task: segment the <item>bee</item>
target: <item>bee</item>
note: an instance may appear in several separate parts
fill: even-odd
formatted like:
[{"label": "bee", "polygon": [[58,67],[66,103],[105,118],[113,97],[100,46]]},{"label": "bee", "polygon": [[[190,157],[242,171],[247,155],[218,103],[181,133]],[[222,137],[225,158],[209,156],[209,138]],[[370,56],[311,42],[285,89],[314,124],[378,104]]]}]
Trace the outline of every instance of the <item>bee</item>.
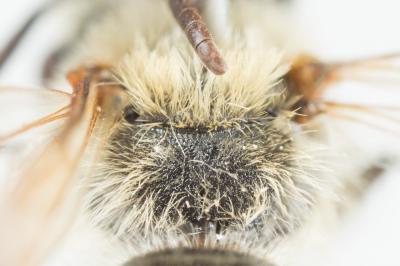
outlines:
[{"label": "bee", "polygon": [[[385,112],[398,111],[398,107],[330,101],[324,98],[332,83],[351,77],[370,77],[381,72],[389,73],[397,54],[354,61],[327,63],[307,55],[294,56],[285,54],[283,40],[276,35],[263,11],[276,7],[275,1],[123,0],[113,2],[98,0],[91,2],[73,39],[49,55],[43,67],[42,75],[45,82],[55,81],[56,72],[65,73],[73,93],[52,89],[33,91],[26,89],[22,93],[43,94],[66,99],[67,103],[50,113],[0,136],[2,148],[27,131],[62,121],[59,129],[20,173],[20,177],[7,184],[2,192],[0,230],[0,259],[1,265],[157,265],[202,265],[206,266],[255,265],[302,265],[308,247],[322,245],[320,240],[363,195],[368,186],[385,170],[382,164],[370,160],[358,161],[362,157],[347,144],[337,140],[332,123],[334,117],[353,122],[362,122],[379,129],[379,124],[351,113],[355,111],[393,121]],[[24,34],[41,14],[60,5],[63,1],[55,1],[36,12],[0,55],[0,67],[4,64]],[[3,94],[15,92],[9,88],[2,88]],[[351,161],[344,153],[353,156]]]}]

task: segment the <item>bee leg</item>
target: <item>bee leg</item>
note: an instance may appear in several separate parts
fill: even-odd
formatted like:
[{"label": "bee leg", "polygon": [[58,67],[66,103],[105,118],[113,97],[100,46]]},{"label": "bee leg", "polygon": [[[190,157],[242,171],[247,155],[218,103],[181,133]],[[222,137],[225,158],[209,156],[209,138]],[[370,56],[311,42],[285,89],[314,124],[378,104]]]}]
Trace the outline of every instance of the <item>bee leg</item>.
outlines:
[{"label": "bee leg", "polygon": [[39,157],[26,169],[22,173],[21,177],[11,186],[1,189],[0,214],[0,236],[0,248],[2,252],[0,259],[0,265],[39,265],[43,258],[47,256],[52,247],[65,234],[75,218],[79,203],[79,198],[74,194],[74,190],[77,178],[74,174],[78,166],[95,126],[99,120],[104,120],[108,129],[120,112],[114,111],[121,106],[121,88],[115,85],[101,85],[108,77],[106,66],[93,66],[88,68],[82,68],[70,73],[68,78],[74,90],[68,120],[61,131],[44,149]]},{"label": "bee leg", "polygon": [[[388,121],[398,124],[398,119],[394,111],[398,111],[399,107],[394,105],[364,104],[351,104],[343,102],[334,102],[324,99],[328,87],[337,82],[343,80],[350,80],[363,81],[363,78],[369,78],[369,82],[374,81],[398,84],[398,63],[400,56],[399,52],[387,55],[343,62],[327,63],[322,62],[308,55],[301,55],[293,62],[290,71],[285,75],[284,80],[287,87],[288,95],[287,106],[295,110],[298,115],[294,117],[294,121],[300,123],[305,123],[320,114],[325,113],[341,118],[355,122],[360,122],[378,129],[386,129],[368,121],[364,121],[347,114],[339,114],[333,111],[339,109],[344,109],[352,111],[364,112],[365,114],[378,116]],[[397,135],[398,131],[388,130]],[[386,112],[392,112],[393,117]]]},{"label": "bee leg", "polygon": [[[110,93],[109,90],[117,90],[121,91],[123,89],[117,85],[106,85],[104,84],[112,80],[112,75],[109,70],[109,66],[105,65],[98,64],[96,65],[84,66],[68,73],[67,78],[73,89],[73,93],[72,97],[71,106],[73,107],[71,111],[72,115],[70,116],[74,116],[74,111],[77,119],[80,117],[85,107],[89,93],[92,88],[97,87],[97,89],[100,89],[98,99],[99,103],[98,104],[99,106],[104,105],[107,99],[103,94]],[[74,122],[73,117],[70,121]],[[117,109],[117,106],[114,107]],[[120,101],[116,101],[119,103]]]},{"label": "bee leg", "polygon": [[200,13],[199,1],[193,0],[170,0],[169,3],[172,11],[176,19],[185,33],[188,39],[198,55],[207,68],[215,74],[219,75],[225,73],[227,67],[224,60],[221,55]]}]

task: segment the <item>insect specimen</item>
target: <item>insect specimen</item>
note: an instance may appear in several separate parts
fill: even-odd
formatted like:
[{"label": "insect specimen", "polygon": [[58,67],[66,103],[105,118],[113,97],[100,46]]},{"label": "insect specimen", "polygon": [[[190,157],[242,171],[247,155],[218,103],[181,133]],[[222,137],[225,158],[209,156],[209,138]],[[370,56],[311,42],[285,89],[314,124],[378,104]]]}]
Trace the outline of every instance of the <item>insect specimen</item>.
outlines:
[{"label": "insect specimen", "polygon": [[[3,143],[28,130],[66,118],[62,128],[36,159],[5,192],[2,208],[2,222],[1,262],[6,265],[38,265],[53,251],[54,259],[47,263],[84,265],[298,265],[294,254],[301,253],[303,242],[312,242],[309,232],[318,235],[326,220],[335,220],[383,170],[377,166],[343,167],[347,159],[329,156],[330,140],[324,132],[329,120],[319,118],[323,114],[332,114],[339,108],[376,112],[376,107],[325,101],[323,97],[330,83],[341,79],[351,71],[378,71],[388,69],[395,55],[344,63],[324,63],[308,56],[288,57],[272,39],[262,12],[269,1],[197,1],[183,0],[119,1],[98,1],[91,2],[92,11],[72,42],[51,54],[45,64],[43,78],[52,80],[54,68],[64,69],[74,93],[68,94],[55,90],[43,90],[50,94],[65,95],[71,102],[56,111],[0,138]],[[0,57],[3,63],[32,22],[30,20]],[[90,244],[74,255],[74,246],[88,242]],[[333,151],[344,151],[342,147],[335,142]],[[96,234],[96,240],[79,230]],[[253,18],[248,18],[248,10],[252,10]],[[349,113],[345,118],[355,120]],[[380,109],[396,109],[387,106]],[[58,242],[60,247],[52,248]]]}]

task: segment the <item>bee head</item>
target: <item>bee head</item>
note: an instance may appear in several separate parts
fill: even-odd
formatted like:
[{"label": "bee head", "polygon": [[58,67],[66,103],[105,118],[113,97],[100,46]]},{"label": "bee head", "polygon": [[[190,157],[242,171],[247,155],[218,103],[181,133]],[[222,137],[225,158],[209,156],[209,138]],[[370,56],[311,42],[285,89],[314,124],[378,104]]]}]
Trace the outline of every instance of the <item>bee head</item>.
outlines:
[{"label": "bee head", "polygon": [[95,221],[101,226],[110,229],[120,237],[154,234],[163,235],[170,231],[181,231],[188,236],[212,223],[217,233],[257,231],[267,240],[287,233],[298,225],[312,203],[313,183],[304,168],[304,162],[300,159],[290,120],[291,113],[284,109],[286,100],[280,79],[287,69],[281,66],[277,52],[263,53],[256,59],[240,47],[229,52],[225,57],[231,67],[225,75],[219,77],[207,72],[193,53],[167,49],[162,46],[151,50],[137,51],[125,60],[116,71],[117,80],[127,89],[129,101],[120,124],[114,131],[101,161],[90,181],[91,191],[88,198],[88,207]]}]

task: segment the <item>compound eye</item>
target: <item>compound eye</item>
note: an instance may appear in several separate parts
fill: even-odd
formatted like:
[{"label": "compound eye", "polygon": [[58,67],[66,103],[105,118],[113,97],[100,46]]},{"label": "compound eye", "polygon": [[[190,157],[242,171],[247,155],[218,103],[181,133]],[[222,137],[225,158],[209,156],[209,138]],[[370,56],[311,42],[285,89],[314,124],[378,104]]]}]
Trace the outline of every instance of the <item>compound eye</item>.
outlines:
[{"label": "compound eye", "polygon": [[123,113],[124,118],[127,122],[131,124],[135,123],[136,119],[137,120],[139,116],[139,114],[138,114],[134,111],[132,107],[129,107],[124,110],[124,115]]}]

